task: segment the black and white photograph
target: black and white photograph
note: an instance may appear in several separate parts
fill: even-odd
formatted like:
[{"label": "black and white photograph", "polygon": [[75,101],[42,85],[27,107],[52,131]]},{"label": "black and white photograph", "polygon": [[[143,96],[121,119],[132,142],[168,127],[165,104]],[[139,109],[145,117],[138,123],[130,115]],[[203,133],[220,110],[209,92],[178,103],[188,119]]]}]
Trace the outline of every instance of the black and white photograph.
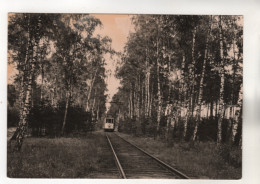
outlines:
[{"label": "black and white photograph", "polygon": [[123,178],[222,179],[240,179],[242,175],[242,143],[243,45],[243,15],[200,15],[96,14],[58,14],[36,13],[8,13],[8,131],[7,176],[13,178]]},{"label": "black and white photograph", "polygon": [[133,0],[129,1],[111,0],[58,0],[54,1],[32,0],[3,0],[0,4],[0,105],[1,118],[0,125],[0,183],[9,184],[52,184],[56,183],[99,184],[135,183],[168,184],[258,184],[260,180],[260,143],[260,85],[260,2],[253,0],[208,1],[202,0],[149,0]]}]

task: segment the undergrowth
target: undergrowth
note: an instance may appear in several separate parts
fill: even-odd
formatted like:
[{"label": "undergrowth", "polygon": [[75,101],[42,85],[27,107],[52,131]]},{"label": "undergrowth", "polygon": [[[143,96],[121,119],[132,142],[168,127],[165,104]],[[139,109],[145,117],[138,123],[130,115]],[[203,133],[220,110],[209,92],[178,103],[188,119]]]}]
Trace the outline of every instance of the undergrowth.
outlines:
[{"label": "undergrowth", "polygon": [[242,176],[242,150],[238,147],[230,147],[229,145],[225,145],[217,146],[215,142],[196,142],[192,143],[180,141],[167,143],[160,140],[155,140],[150,137],[136,137],[131,135],[118,133],[123,137],[138,146],[167,163],[173,166],[192,178],[201,179],[240,179]]}]

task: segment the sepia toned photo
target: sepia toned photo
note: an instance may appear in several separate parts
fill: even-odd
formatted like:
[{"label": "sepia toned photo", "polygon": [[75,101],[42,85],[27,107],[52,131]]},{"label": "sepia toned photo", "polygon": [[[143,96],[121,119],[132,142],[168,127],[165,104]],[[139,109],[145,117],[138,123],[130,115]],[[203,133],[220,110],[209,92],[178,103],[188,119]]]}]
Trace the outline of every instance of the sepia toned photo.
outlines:
[{"label": "sepia toned photo", "polygon": [[27,13],[8,13],[8,24],[7,139],[7,177],[14,178],[81,178],[126,179],[242,179],[242,117],[243,95],[243,15],[207,15],[125,14],[67,14]]}]

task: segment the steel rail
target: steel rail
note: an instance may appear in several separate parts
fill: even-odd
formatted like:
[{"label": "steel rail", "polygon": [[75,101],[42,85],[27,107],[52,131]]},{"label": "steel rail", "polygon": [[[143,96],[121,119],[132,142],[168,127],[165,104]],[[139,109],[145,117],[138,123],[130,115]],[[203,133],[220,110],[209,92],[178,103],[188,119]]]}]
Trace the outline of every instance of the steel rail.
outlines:
[{"label": "steel rail", "polygon": [[106,136],[109,143],[111,149],[113,153],[114,157],[116,161],[116,163],[120,172],[120,176],[121,175],[123,179],[126,179],[126,176],[123,169],[117,156],[115,152],[112,144],[108,136],[107,137],[107,133]]},{"label": "steel rail", "polygon": [[136,148],[142,152],[155,160],[163,166],[169,170],[183,179],[191,179],[188,176],[181,172],[169,165],[155,157],[142,149],[128,141],[117,134],[115,133],[113,133],[129,144]]}]

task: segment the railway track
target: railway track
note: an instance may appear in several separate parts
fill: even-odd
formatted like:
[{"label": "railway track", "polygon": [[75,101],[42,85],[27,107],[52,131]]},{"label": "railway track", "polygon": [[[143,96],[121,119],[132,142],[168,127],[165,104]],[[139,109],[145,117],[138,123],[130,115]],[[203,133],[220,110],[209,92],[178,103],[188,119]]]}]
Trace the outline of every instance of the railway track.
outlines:
[{"label": "railway track", "polygon": [[178,179],[189,179],[189,177],[155,157],[146,152],[140,148],[132,144],[123,138],[118,135],[114,133],[106,134],[107,139],[112,151],[119,171],[122,178],[126,179],[129,178],[157,178]]}]

